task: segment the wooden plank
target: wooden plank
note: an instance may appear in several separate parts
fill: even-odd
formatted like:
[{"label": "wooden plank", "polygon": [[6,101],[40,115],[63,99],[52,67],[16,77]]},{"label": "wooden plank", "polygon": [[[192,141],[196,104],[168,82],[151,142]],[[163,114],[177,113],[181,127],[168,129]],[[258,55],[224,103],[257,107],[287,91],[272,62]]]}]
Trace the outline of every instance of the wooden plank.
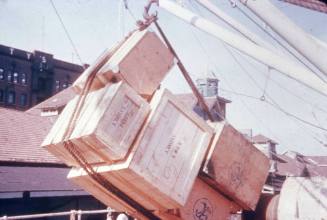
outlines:
[{"label": "wooden plank", "polygon": [[[235,213],[241,209],[240,207],[220,194],[199,178],[197,178],[185,205],[176,210],[167,210],[162,208],[154,212],[162,219],[169,220],[173,219],[180,220],[182,219],[187,220],[191,219],[200,220],[204,219],[211,220],[224,220],[230,217],[231,213]],[[83,171],[77,168],[73,168],[68,175],[68,178],[94,196],[104,204],[118,211],[126,212],[135,217],[135,210],[134,210],[126,204],[121,201],[121,198],[117,198],[98,184],[88,176],[82,175]],[[116,178],[112,178],[112,173],[105,173],[98,170],[114,183],[119,185],[123,184],[125,188],[129,188],[130,195],[138,201],[143,201],[148,203],[155,202],[152,198],[152,194],[150,190],[146,193],[135,190],[131,184],[127,181],[122,179],[124,183],[119,183]]]},{"label": "wooden plank", "polygon": [[[135,138],[146,118],[150,110],[149,104],[143,99],[132,89],[125,83],[121,82],[116,84],[108,85],[101,89],[92,92],[88,94],[82,107],[80,116],[77,120],[71,136],[67,139],[72,141],[85,158],[88,163],[92,164],[110,162],[123,159],[127,154]],[[78,164],[70,157],[63,144],[65,132],[68,128],[69,119],[74,111],[77,100],[77,97],[65,107],[63,112],[59,117],[53,128],[42,145],[61,159],[68,164],[78,166]]]},{"label": "wooden plank", "polygon": [[168,49],[156,35],[155,33],[146,30],[134,32],[119,48],[109,60],[101,69],[98,73],[97,76],[101,82],[105,84],[109,82],[114,76],[125,81],[127,83],[140,94],[148,96],[153,94],[158,87],[165,76],[174,64],[174,57]]},{"label": "wooden plank", "polygon": [[123,201],[122,200],[122,199],[117,197],[112,194],[102,186],[95,181],[90,177],[86,176],[82,178],[75,177],[77,176],[81,176],[82,169],[76,168],[72,168],[67,177],[67,178],[71,180],[77,185],[78,185],[97,199],[107,206],[114,209],[116,211],[121,212],[125,212],[137,219],[147,219],[147,218]]},{"label": "wooden plank", "polygon": [[[134,146],[126,160],[110,165],[96,166],[96,170],[106,177],[125,193],[147,208],[159,210],[176,208],[184,205],[191,190],[200,168],[212,135],[212,129],[201,119],[194,113],[178,102],[176,97],[171,94],[168,90],[163,90],[156,93],[151,102],[152,111],[146,121],[142,130],[138,136]],[[75,183],[81,178],[86,178],[87,174],[82,172],[81,175],[74,175]],[[134,195],[136,191],[138,196]]]},{"label": "wooden plank", "polygon": [[[102,53],[100,55],[94,62],[92,65],[91,65],[86,69],[84,71],[75,81],[72,86],[73,90],[78,94],[81,94],[83,89],[85,86],[85,84],[90,76],[91,75],[98,72],[100,69],[110,58],[117,50],[120,46],[126,39],[125,39],[115,45],[111,48],[106,50]],[[108,82],[104,83],[99,80],[99,78],[95,77],[89,89],[89,91],[93,91],[101,88],[108,84],[108,83],[111,84],[111,82]]]},{"label": "wooden plank", "polygon": [[245,209],[254,210],[258,201],[269,171],[269,159],[261,152],[257,148],[232,126],[225,122],[214,123],[216,131],[205,165],[203,172],[207,174],[201,176],[205,181],[231,198]]},{"label": "wooden plank", "polygon": [[197,220],[204,220],[202,219],[211,220],[224,220],[229,219],[231,214],[235,213],[241,209],[241,208],[231,201],[226,198],[218,192],[216,191],[198,177],[195,182],[189,197],[186,203],[183,207],[179,209],[179,215],[181,219],[188,220],[192,219]]}]

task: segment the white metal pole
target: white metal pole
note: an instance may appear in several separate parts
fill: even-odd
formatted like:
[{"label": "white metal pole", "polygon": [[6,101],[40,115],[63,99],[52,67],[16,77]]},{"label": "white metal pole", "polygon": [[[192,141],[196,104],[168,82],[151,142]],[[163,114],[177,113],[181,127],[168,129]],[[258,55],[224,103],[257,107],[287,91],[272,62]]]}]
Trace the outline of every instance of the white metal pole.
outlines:
[{"label": "white metal pole", "polygon": [[301,54],[305,57],[315,66],[323,73],[327,76],[327,64],[326,60],[327,56],[327,49],[321,46],[317,41],[313,40],[311,36],[299,27],[278,9],[268,0],[238,0],[242,3],[260,18],[265,22],[277,33],[282,37],[294,48]]},{"label": "white metal pole", "polygon": [[176,4],[168,0],[159,0],[159,7],[166,10],[172,14],[178,17],[203,31],[208,33],[223,41],[234,48],[248,55],[262,63],[267,65],[277,70],[307,86],[324,95],[327,96],[327,84],[325,83],[310,71],[300,66],[294,62],[285,58],[285,57],[282,58],[274,53],[262,47],[257,45],[252,42],[229,31],[223,28],[212,22],[207,20]]},{"label": "white metal pole", "polygon": [[265,47],[269,49],[270,49],[274,48],[259,36],[248,29],[242,24],[235,19],[230,16],[220,9],[215,5],[208,0],[195,0],[199,3],[222,20],[240,33],[249,40],[258,45],[264,46]]}]

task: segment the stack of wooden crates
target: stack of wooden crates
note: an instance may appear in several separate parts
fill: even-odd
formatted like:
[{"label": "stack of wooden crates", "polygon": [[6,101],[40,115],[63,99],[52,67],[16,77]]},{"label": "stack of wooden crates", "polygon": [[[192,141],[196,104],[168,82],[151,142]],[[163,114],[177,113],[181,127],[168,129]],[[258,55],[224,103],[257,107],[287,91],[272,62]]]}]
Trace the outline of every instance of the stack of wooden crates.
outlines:
[{"label": "stack of wooden crates", "polygon": [[[107,190],[91,177],[87,173],[67,150],[64,145],[65,141],[70,141],[77,149],[79,153],[96,172],[108,180],[126,195],[149,210],[156,210],[157,215],[165,219],[173,218],[165,210],[180,210],[178,215],[183,219],[189,219],[197,215],[206,216],[210,219],[221,219],[224,213],[235,212],[241,208],[254,208],[260,193],[266,174],[267,163],[259,153],[259,161],[264,161],[261,171],[257,176],[260,180],[255,189],[247,198],[253,199],[252,203],[239,198],[237,192],[229,190],[228,186],[221,187],[220,175],[214,176],[207,172],[208,163],[212,163],[219,168],[221,161],[211,160],[215,152],[219,155],[219,149],[216,145],[222,133],[218,125],[209,125],[181,102],[167,89],[159,89],[159,85],[174,64],[174,58],[172,54],[155,33],[145,30],[134,32],[111,50],[105,51],[94,64],[89,67],[77,80],[73,86],[76,96],[66,106],[44,141],[41,145],[68,165],[73,167],[67,177],[110,207],[120,211],[126,211],[135,217],[143,219],[143,215]],[[82,95],[85,101],[79,110],[79,114],[71,128],[71,118]],[[89,77],[95,70],[96,74],[88,93],[82,94],[83,88]],[[236,201],[238,205],[220,194],[214,188],[222,191]],[[199,171],[203,169],[202,174],[202,180],[198,178]],[[71,130],[67,138],[67,129]],[[252,152],[252,145],[249,150],[244,151]]]}]

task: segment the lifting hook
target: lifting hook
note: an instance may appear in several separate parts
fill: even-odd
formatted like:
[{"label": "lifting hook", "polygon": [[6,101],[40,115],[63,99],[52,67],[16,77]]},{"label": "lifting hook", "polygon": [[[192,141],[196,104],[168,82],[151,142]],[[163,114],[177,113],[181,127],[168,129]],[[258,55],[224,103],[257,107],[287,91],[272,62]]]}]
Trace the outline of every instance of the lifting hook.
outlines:
[{"label": "lifting hook", "polygon": [[139,20],[138,22],[137,20],[137,25],[138,25],[140,30],[144,30],[146,28],[153,22],[156,20],[157,20],[157,11],[150,15],[149,12],[150,9],[152,4],[156,4],[159,5],[159,1],[157,0],[149,0],[148,4],[144,7],[144,11],[143,15],[144,21]]}]

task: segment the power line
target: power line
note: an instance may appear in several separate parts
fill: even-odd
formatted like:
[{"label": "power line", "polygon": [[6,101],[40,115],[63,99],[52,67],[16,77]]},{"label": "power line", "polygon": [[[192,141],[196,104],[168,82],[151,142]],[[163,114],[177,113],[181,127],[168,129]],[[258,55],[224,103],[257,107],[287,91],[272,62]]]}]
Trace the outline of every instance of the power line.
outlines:
[{"label": "power line", "polygon": [[70,43],[78,58],[83,67],[84,69],[85,67],[84,68],[84,63],[81,58],[81,57],[78,52],[77,48],[74,43],[64,23],[53,1],[54,0],[49,0],[59,20],[61,24],[61,25],[63,28],[68,39],[69,39]]}]

